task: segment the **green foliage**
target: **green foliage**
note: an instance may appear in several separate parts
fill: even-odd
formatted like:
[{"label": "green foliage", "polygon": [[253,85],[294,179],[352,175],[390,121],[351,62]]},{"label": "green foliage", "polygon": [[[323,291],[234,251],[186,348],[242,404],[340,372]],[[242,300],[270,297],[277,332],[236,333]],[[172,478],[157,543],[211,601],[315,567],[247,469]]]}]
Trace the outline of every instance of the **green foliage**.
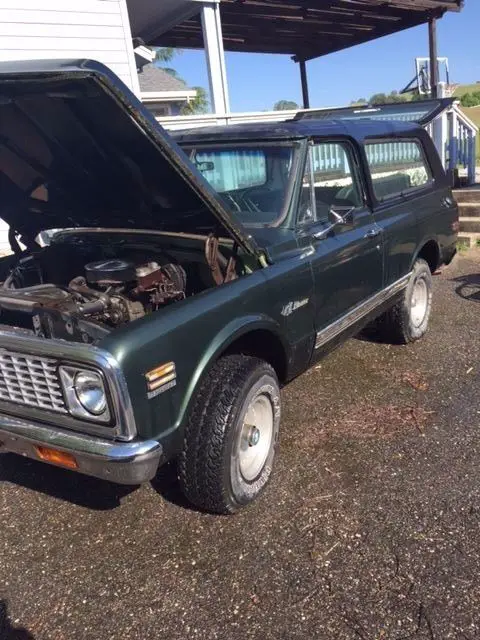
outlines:
[{"label": "green foliage", "polygon": [[154,48],[155,56],[154,63],[160,62],[161,63],[167,63],[171,61],[179,52],[179,51],[171,47],[160,47]]},{"label": "green foliage", "polygon": [[293,110],[297,110],[300,108],[298,104],[296,102],[288,100],[281,100],[277,102],[276,102],[273,108],[274,111]]},{"label": "green foliage", "polygon": [[400,94],[399,92],[394,90],[388,94],[382,93],[373,94],[369,100],[362,98],[351,102],[351,106],[377,105],[384,104],[398,104],[427,99],[426,97],[419,94],[417,92],[413,93]]},{"label": "green foliage", "polygon": [[403,103],[411,101],[411,97],[404,95],[399,94],[398,91],[393,91],[389,94],[382,93],[374,94],[370,99],[369,104],[375,105],[376,104],[388,104]]},{"label": "green foliage", "polygon": [[[159,48],[155,48],[155,58],[154,63],[176,79],[186,84],[175,69],[170,67],[164,66],[168,63],[177,55],[181,54],[181,50],[170,47],[163,47]],[[181,111],[182,115],[190,115],[206,113],[209,108],[209,102],[206,90],[202,87],[192,87],[197,93],[196,97],[183,107]]]},{"label": "green foliage", "polygon": [[198,87],[192,87],[197,93],[196,97],[187,104],[182,108],[182,115],[190,115],[206,113],[209,108],[209,102],[208,98],[207,93],[203,87]]},{"label": "green foliage", "polygon": [[463,107],[475,107],[480,105],[480,90],[472,93],[468,92],[461,96],[460,100]]}]

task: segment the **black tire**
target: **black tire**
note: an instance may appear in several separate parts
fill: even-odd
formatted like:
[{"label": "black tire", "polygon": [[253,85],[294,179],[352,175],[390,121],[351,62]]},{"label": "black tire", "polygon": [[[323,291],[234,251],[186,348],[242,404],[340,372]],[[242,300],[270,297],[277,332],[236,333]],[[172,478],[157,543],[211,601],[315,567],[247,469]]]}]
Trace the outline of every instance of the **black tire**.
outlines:
[{"label": "black tire", "polygon": [[[426,261],[418,258],[413,268],[411,277],[400,301],[383,315],[376,323],[382,338],[386,341],[398,344],[407,344],[421,339],[427,333],[432,307],[432,276],[430,268]],[[425,313],[420,313],[421,321],[415,315],[414,296],[418,282],[424,283],[420,286],[425,287],[426,301]]]},{"label": "black tire", "polygon": [[[178,464],[180,484],[187,499],[200,509],[215,513],[227,514],[232,513],[251,502],[263,491],[271,475],[278,435],[280,419],[280,394],[278,380],[274,370],[269,364],[257,358],[239,354],[224,356],[214,364],[201,383],[188,418],[185,431],[183,448]],[[258,396],[269,414],[271,405],[272,426],[268,430],[268,447],[263,440],[262,445],[267,454],[263,465],[255,477],[245,478],[241,469],[241,445],[245,446],[245,430],[244,417],[251,404]]]}]

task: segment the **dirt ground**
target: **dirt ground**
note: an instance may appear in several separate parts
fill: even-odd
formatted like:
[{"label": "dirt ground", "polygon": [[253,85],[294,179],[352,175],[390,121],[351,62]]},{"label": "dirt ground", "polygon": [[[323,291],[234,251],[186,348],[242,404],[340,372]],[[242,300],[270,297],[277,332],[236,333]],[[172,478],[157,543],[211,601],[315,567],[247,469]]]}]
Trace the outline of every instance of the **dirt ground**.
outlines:
[{"label": "dirt ground", "polygon": [[470,640],[480,637],[480,254],[473,251],[460,257],[435,280],[435,310],[429,337],[412,346],[396,347],[353,339],[285,389],[281,445],[272,485],[257,504],[234,517],[217,517],[191,511],[178,494],[171,469],[164,469],[153,483],[137,489],[122,488],[9,455],[0,455],[0,638],[22,640],[184,639],[269,640],[323,639]]}]

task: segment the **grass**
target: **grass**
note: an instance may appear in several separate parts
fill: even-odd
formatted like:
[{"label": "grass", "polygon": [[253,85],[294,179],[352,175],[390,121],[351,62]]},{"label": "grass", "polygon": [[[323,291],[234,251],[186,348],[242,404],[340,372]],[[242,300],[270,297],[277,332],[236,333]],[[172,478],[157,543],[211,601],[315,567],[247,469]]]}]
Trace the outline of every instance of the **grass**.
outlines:
[{"label": "grass", "polygon": [[459,253],[462,253],[467,252],[470,248],[470,247],[469,243],[463,240],[458,240],[457,245],[457,249]]},{"label": "grass", "polygon": [[479,83],[467,85],[459,85],[455,91],[454,94],[455,97],[461,97],[467,93],[472,93],[478,91],[480,91],[480,81]]}]

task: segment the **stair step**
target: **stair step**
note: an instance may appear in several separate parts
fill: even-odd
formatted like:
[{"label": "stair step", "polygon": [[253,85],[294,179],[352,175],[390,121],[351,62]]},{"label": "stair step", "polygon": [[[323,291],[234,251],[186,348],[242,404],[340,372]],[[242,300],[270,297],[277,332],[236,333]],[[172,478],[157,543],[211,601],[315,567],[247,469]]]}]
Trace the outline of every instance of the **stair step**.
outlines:
[{"label": "stair step", "polygon": [[459,205],[468,204],[466,203],[480,204],[480,188],[476,187],[464,189],[454,190],[454,196]]},{"label": "stair step", "polygon": [[460,217],[480,217],[480,203],[476,204],[477,203],[463,203],[459,205],[459,209]]},{"label": "stair step", "polygon": [[480,217],[460,217],[460,232],[472,233],[470,232],[476,233],[476,232],[480,233]]}]

